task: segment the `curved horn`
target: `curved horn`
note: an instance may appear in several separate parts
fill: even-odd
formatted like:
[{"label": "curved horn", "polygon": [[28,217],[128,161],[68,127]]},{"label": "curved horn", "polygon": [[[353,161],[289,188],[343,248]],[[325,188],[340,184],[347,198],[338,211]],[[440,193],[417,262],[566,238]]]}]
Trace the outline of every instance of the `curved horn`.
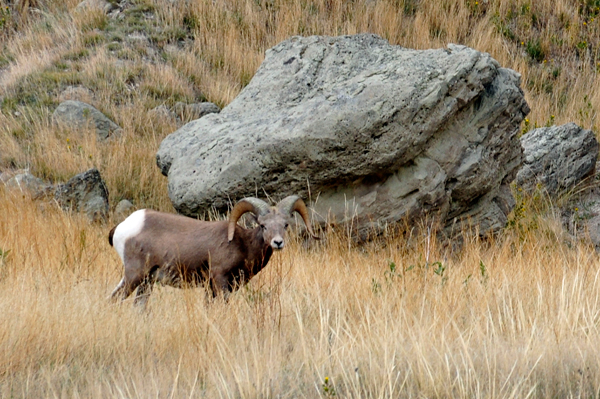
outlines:
[{"label": "curved horn", "polygon": [[309,217],[307,208],[304,202],[300,197],[296,195],[292,195],[285,198],[278,203],[277,207],[283,214],[283,212],[287,213],[291,216],[294,211],[299,213],[303,220],[311,237],[318,240],[321,237],[316,236],[312,229]]},{"label": "curved horn", "polygon": [[247,212],[252,212],[257,216],[266,214],[269,210],[269,205],[265,202],[259,199],[252,197],[241,199],[232,210],[229,218],[228,235],[228,241],[232,241],[234,236],[235,228],[237,222],[242,215]]}]

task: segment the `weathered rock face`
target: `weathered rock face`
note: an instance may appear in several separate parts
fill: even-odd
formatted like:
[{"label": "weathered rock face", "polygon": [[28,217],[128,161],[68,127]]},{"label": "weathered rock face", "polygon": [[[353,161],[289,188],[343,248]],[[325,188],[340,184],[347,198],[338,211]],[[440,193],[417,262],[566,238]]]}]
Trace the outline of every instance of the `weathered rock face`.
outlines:
[{"label": "weathered rock face", "polygon": [[85,129],[90,128],[95,129],[98,139],[104,140],[110,136],[119,133],[122,129],[116,124],[96,108],[88,104],[79,101],[71,100],[67,100],[59,105],[53,114],[53,121],[62,126],[72,129]]},{"label": "weathered rock face", "polygon": [[75,176],[65,183],[57,186],[55,193],[55,199],[60,206],[66,210],[85,212],[90,219],[95,221],[99,220],[103,220],[107,219],[109,206],[108,199],[108,190],[97,169],[94,168]]},{"label": "weathered rock face", "polygon": [[515,71],[502,68],[488,55],[463,46],[449,45],[447,49],[418,51],[390,45],[378,36],[365,34],[357,36],[292,38],[269,50],[263,63],[250,83],[233,102],[218,114],[211,114],[185,125],[163,141],[157,155],[157,164],[169,180],[169,195],[177,211],[190,215],[200,214],[211,207],[224,211],[231,201],[265,191],[276,198],[296,193],[306,198],[310,189],[316,216],[346,222],[353,218],[363,232],[409,217],[435,212],[448,225],[467,218],[484,233],[502,228],[514,203],[508,187],[521,163],[522,151],[517,135],[520,122],[529,111],[520,88],[520,77]]},{"label": "weathered rock face", "polygon": [[[22,192],[29,192],[33,198],[40,198],[46,195],[50,195],[53,191],[52,185],[44,182],[42,179],[36,177],[27,171],[23,171],[22,173],[18,173],[11,176],[9,173],[3,173],[0,179],[5,183],[5,186],[10,189],[18,189]],[[4,175],[6,174],[6,181],[4,182]]]},{"label": "weathered rock face", "polygon": [[584,129],[573,123],[569,123],[562,125],[535,129],[522,136],[521,141],[524,152],[524,165],[519,171],[516,178],[516,184],[528,192],[534,190],[539,183],[551,196],[555,196],[566,190],[570,189],[594,172],[599,150],[599,146],[594,133],[590,130]]},{"label": "weathered rock face", "polygon": [[123,199],[116,206],[113,215],[113,220],[119,223],[136,210],[135,206],[129,200]]}]

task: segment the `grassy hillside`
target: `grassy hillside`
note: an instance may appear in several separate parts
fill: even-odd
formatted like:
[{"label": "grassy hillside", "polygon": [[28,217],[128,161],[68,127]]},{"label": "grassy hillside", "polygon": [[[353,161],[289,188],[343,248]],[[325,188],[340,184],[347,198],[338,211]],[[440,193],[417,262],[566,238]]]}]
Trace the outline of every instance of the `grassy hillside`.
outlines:
[{"label": "grassy hillside", "polygon": [[[434,235],[415,233],[354,247],[342,232],[309,247],[292,234],[293,245],[274,257],[263,273],[226,303],[208,301],[201,289],[181,291],[158,286],[147,314],[105,300],[121,277],[121,264],[105,238],[110,225],[90,224],[84,216],[64,213],[50,203],[37,201],[0,187],[0,397],[216,397],[239,398],[270,397],[491,397],[598,397],[600,393],[600,261],[592,248],[566,238],[551,212],[555,205],[541,198],[524,198],[503,238],[487,243],[467,236],[462,251],[436,242]],[[123,11],[114,18],[97,11],[76,10],[78,0],[0,2],[0,169],[28,168],[36,175],[52,181],[62,181],[95,165],[107,182],[113,204],[126,197],[139,206],[173,211],[166,193],[166,181],[155,166],[155,152],[163,138],[177,128],[172,121],[148,116],[147,112],[158,105],[208,100],[224,107],[241,91],[260,64],[265,50],[292,35],[376,33],[395,44],[416,48],[444,47],[450,41],[491,53],[502,65],[517,70],[532,111],[523,125],[523,133],[535,126],[572,121],[597,131],[596,110],[600,109],[600,0],[519,1],[333,0],[247,0],[214,1],[126,0]],[[56,128],[49,118],[69,85],[89,88],[89,102],[123,126],[122,137],[102,143],[89,134]]]},{"label": "grassy hillside", "polygon": [[[523,75],[522,84],[532,111],[523,128],[574,121],[587,128],[596,127],[596,110],[600,107],[597,73],[600,68],[600,0],[541,2],[519,1],[352,1],[322,0],[314,2],[261,0],[203,1],[132,0],[122,2],[127,7],[114,19],[99,11],[77,11],[77,0],[59,1],[30,1],[30,8],[7,7],[3,0],[0,27],[2,46],[0,58],[0,129],[1,167],[30,167],[34,174],[52,180],[63,180],[88,167],[97,166],[106,179],[113,201],[127,198],[139,203],[168,210],[163,179],[153,165],[155,151],[162,138],[176,128],[172,123],[147,117],[147,111],[161,104],[171,106],[176,102],[210,101],[226,106],[248,82],[260,64],[266,49],[292,35],[334,35],[373,31],[392,43],[415,48],[444,47],[448,42],[461,43],[492,54],[502,65],[516,70]],[[92,91],[90,102],[125,128],[123,138],[118,142],[100,146],[83,136],[59,130],[50,124],[50,115],[58,104],[58,96],[67,86],[84,86]]]}]

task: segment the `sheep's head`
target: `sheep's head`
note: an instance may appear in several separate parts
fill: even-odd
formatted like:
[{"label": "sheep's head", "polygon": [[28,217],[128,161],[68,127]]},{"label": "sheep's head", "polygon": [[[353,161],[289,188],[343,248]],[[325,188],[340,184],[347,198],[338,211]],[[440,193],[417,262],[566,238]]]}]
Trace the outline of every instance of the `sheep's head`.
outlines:
[{"label": "sheep's head", "polygon": [[314,239],[320,239],[314,233],[310,224],[308,213],[306,206],[300,197],[294,195],[287,197],[278,203],[275,207],[271,207],[265,202],[259,199],[250,197],[243,199],[236,204],[232,211],[229,219],[228,240],[230,241],[234,238],[235,227],[237,222],[242,215],[247,212],[252,212],[262,231],[263,238],[273,249],[278,250],[283,249],[285,242],[284,238],[285,232],[288,226],[289,219],[293,212],[298,212],[306,225],[309,232]]}]

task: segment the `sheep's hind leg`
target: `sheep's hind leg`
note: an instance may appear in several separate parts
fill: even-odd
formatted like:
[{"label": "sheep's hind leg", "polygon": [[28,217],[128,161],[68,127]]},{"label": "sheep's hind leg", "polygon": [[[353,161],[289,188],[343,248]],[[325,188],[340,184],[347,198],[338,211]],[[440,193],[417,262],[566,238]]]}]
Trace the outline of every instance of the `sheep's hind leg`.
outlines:
[{"label": "sheep's hind leg", "polygon": [[153,281],[149,279],[145,279],[137,288],[136,295],[134,301],[134,305],[138,306],[142,309],[145,309],[147,304],[148,299],[152,291],[153,285]]},{"label": "sheep's hind leg", "polygon": [[117,300],[121,296],[121,300],[126,299],[123,296],[123,292],[125,288],[125,277],[123,277],[119,283],[112,292],[110,298],[110,299],[115,300]]},{"label": "sheep's hind leg", "polygon": [[113,291],[111,295],[111,299],[115,301],[119,300],[123,301],[129,297],[133,292],[141,283],[139,280],[131,281],[125,276]]}]

